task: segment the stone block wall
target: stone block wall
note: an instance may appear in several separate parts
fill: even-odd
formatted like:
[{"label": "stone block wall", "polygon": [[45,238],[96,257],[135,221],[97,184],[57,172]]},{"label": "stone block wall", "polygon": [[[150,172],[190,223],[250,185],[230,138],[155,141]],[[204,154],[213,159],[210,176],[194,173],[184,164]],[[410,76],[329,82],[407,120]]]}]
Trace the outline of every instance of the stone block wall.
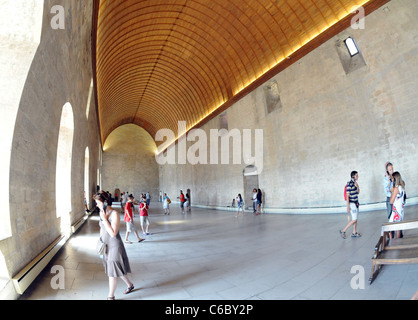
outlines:
[{"label": "stone block wall", "polygon": [[[56,213],[56,198],[62,197],[62,192],[56,189],[56,167],[58,139],[62,108],[67,103],[71,103],[74,119],[73,147],[71,153],[71,212],[69,212],[69,222],[73,224],[84,215],[84,177],[85,149],[89,147],[89,191],[91,195],[95,190],[98,164],[98,152],[99,138],[94,99],[91,95],[92,70],[91,59],[91,48],[92,6],[90,2],[71,0],[73,1],[44,1],[41,40],[29,68],[21,95],[14,126],[10,163],[10,192],[5,199],[9,199],[10,211],[11,236],[0,241],[0,250],[3,257],[10,277],[12,277],[55,240],[61,233],[60,221]],[[65,24],[63,29],[52,27],[51,20],[58,17],[58,12],[51,13],[51,8],[57,4],[63,9],[63,15],[58,18]],[[89,95],[91,105],[88,107]]]},{"label": "stone block wall", "polygon": [[128,124],[115,129],[109,136],[104,145],[102,172],[102,189],[111,192],[113,196],[116,188],[120,189],[121,192],[128,192],[133,195],[138,201],[141,193],[150,192],[152,201],[158,201],[159,191],[159,176],[158,172],[159,168],[154,156],[156,147],[154,140],[145,130],[136,125]]},{"label": "stone block wall", "polygon": [[[418,173],[416,139],[418,135],[418,76],[418,19],[418,3],[413,0],[393,0],[366,17],[364,30],[349,28],[337,35],[243,98],[227,110],[228,129],[252,129],[263,128],[263,168],[259,176],[259,185],[264,193],[264,206],[272,208],[295,208],[344,206],[343,190],[352,170],[358,171],[361,189],[360,200],[363,204],[385,201],[382,184],[385,162],[391,160],[406,182],[406,189],[409,197],[418,197]],[[243,193],[243,170],[247,164],[232,164],[231,157],[229,164],[165,165],[160,168],[160,187],[173,196],[181,189],[191,188],[193,204],[227,206],[238,193]],[[336,45],[351,35],[358,45],[366,65],[346,74],[340,60]],[[266,104],[266,88],[277,84],[281,105],[269,113]],[[210,129],[220,129],[219,116],[202,126],[209,138]],[[194,142],[187,142],[190,147]]]}]

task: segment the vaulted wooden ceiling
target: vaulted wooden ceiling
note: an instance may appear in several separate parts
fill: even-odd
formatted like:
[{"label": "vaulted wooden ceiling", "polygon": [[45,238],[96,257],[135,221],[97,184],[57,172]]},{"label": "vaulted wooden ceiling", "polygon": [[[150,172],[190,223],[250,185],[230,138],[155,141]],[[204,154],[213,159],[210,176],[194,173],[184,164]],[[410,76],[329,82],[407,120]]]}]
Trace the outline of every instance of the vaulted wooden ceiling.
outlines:
[{"label": "vaulted wooden ceiling", "polygon": [[122,125],[132,123],[141,126],[154,138],[157,131],[162,128],[168,128],[177,133],[177,120],[186,120],[188,129],[200,125],[218,114],[240,98],[339,32],[348,27],[354,14],[353,7],[362,5],[367,15],[389,0],[168,0],[95,0],[93,35],[93,47],[97,104],[102,144],[113,130]]}]

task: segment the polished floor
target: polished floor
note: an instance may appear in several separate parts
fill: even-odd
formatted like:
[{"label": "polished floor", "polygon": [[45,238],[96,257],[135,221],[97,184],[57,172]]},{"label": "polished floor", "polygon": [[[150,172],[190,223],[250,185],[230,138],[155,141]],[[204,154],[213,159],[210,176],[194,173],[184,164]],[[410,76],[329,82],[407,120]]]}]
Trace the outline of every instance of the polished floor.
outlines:
[{"label": "polished floor", "polygon": [[[182,300],[195,299],[203,300],[286,299],[308,300],[313,299],[335,300],[368,299],[378,300],[395,299],[410,299],[418,289],[418,265],[384,266],[373,285],[367,284],[372,265],[371,258],[374,247],[380,235],[380,225],[386,221],[385,211],[378,211],[359,213],[359,231],[363,237],[342,239],[338,231],[348,222],[346,214],[308,215],[287,215],[265,214],[255,216],[251,213],[235,218],[235,212],[197,209],[182,215],[177,206],[171,204],[171,216],[164,216],[160,203],[151,203],[150,218],[150,235],[141,243],[125,244],[133,273],[129,275],[135,285],[135,290],[128,295],[122,295],[126,285],[119,278],[116,299]],[[106,299],[108,292],[108,279],[104,272],[102,261],[95,253],[95,246],[99,232],[97,216],[92,215],[76,234],[72,237],[20,299],[28,300],[59,300],[64,299],[101,300]],[[53,289],[57,274],[51,272],[53,265],[63,266],[64,276],[63,289]],[[418,219],[418,206],[405,207],[405,219]],[[122,221],[120,233],[125,238],[125,225]],[[130,233],[130,240],[135,241],[135,236]],[[139,228],[139,217],[135,223]]]}]

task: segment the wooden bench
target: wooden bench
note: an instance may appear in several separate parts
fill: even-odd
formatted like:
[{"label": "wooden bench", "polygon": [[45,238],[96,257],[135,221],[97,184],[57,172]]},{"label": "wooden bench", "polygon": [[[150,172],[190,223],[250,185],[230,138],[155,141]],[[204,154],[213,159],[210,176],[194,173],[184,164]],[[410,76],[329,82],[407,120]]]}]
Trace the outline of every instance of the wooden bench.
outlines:
[{"label": "wooden bench", "polygon": [[370,278],[369,279],[369,284],[371,284],[377,276],[382,266],[386,264],[414,264],[418,263],[418,236],[405,236],[404,238],[394,239],[390,239],[389,235],[390,231],[418,229],[418,220],[411,220],[409,221],[386,223],[382,225],[381,235],[375,247],[372,259],[373,264]]}]

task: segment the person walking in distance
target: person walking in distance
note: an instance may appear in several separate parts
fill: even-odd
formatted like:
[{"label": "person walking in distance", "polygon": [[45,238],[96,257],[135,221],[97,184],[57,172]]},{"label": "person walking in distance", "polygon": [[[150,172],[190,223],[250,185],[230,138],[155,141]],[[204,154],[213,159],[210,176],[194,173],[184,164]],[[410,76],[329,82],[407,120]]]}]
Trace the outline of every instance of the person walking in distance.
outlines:
[{"label": "person walking in distance", "polygon": [[191,200],[189,191],[186,191],[185,200],[184,206],[186,207],[186,211],[190,211],[191,209],[190,204],[191,204],[190,202]]},{"label": "person walking in distance", "polygon": [[85,208],[85,212],[90,213],[90,211],[88,207],[86,196],[86,192],[84,190],[84,200]]},{"label": "person walking in distance", "polygon": [[[140,223],[143,233],[143,235],[150,235],[149,230],[149,225],[150,223],[148,217],[148,210],[149,208],[146,202],[146,198],[144,195],[141,200],[141,202],[139,206],[140,216]],[[144,224],[146,225],[145,230],[144,229]]]},{"label": "person walking in distance", "polygon": [[176,198],[179,198],[180,202],[180,207],[182,211],[182,214],[184,214],[184,209],[185,197],[182,190],[180,190],[180,196]]},{"label": "person walking in distance", "polygon": [[132,243],[128,240],[129,234],[130,232],[134,232],[137,238],[138,242],[145,240],[140,238],[135,227],[133,217],[133,207],[134,209],[133,201],[134,199],[132,195],[128,195],[128,201],[125,206],[125,211],[124,218],[126,225],[126,231],[125,242],[128,243]]},{"label": "person walking in distance", "polygon": [[146,203],[149,207],[150,203],[150,194],[148,190],[146,193]]},{"label": "person walking in distance", "polygon": [[391,195],[391,191],[393,187],[393,166],[391,162],[386,162],[385,167],[385,174],[383,179],[383,183],[384,191],[386,195],[386,204],[388,219],[390,218],[392,210],[392,206],[390,202]]},{"label": "person walking in distance", "polygon": [[257,215],[261,214],[262,198],[262,192],[260,188],[258,188],[257,193],[257,210],[256,215]]},{"label": "person walking in distance", "polygon": [[121,213],[125,213],[125,208],[127,201],[127,194],[124,192],[122,192],[121,197]]},{"label": "person walking in distance", "polygon": [[238,207],[237,212],[235,216],[235,217],[239,217],[238,216],[240,212],[241,209],[242,213],[242,216],[244,216],[244,200],[242,198],[241,194],[238,194],[237,198],[236,199],[237,205]]},{"label": "person walking in distance", "polygon": [[[383,185],[386,196],[386,206],[388,219],[392,218],[391,217],[392,209],[392,205],[390,201],[391,198],[394,185],[394,180],[393,175],[394,169],[392,163],[388,161],[385,165],[385,175],[383,179]],[[392,238],[394,238],[395,234],[395,230],[390,232]],[[401,234],[402,236],[402,232],[401,230]]]},{"label": "person walking in distance", "polygon": [[164,193],[163,203],[163,207],[165,215],[170,215],[170,211],[169,206],[171,202],[170,198],[167,195],[167,193]]},{"label": "person walking in distance", "polygon": [[254,188],[253,191],[253,198],[252,196],[253,204],[253,213],[255,214],[257,211],[257,195],[258,193],[256,188]]},{"label": "person walking in distance", "polygon": [[362,235],[357,232],[357,224],[359,208],[358,196],[360,192],[360,189],[357,181],[358,179],[358,171],[351,171],[351,180],[348,182],[346,191],[347,195],[347,211],[351,216],[351,221],[347,224],[343,230],[340,230],[340,234],[343,239],[347,238],[346,237],[346,231],[353,225],[353,232],[351,237],[359,237]]}]

